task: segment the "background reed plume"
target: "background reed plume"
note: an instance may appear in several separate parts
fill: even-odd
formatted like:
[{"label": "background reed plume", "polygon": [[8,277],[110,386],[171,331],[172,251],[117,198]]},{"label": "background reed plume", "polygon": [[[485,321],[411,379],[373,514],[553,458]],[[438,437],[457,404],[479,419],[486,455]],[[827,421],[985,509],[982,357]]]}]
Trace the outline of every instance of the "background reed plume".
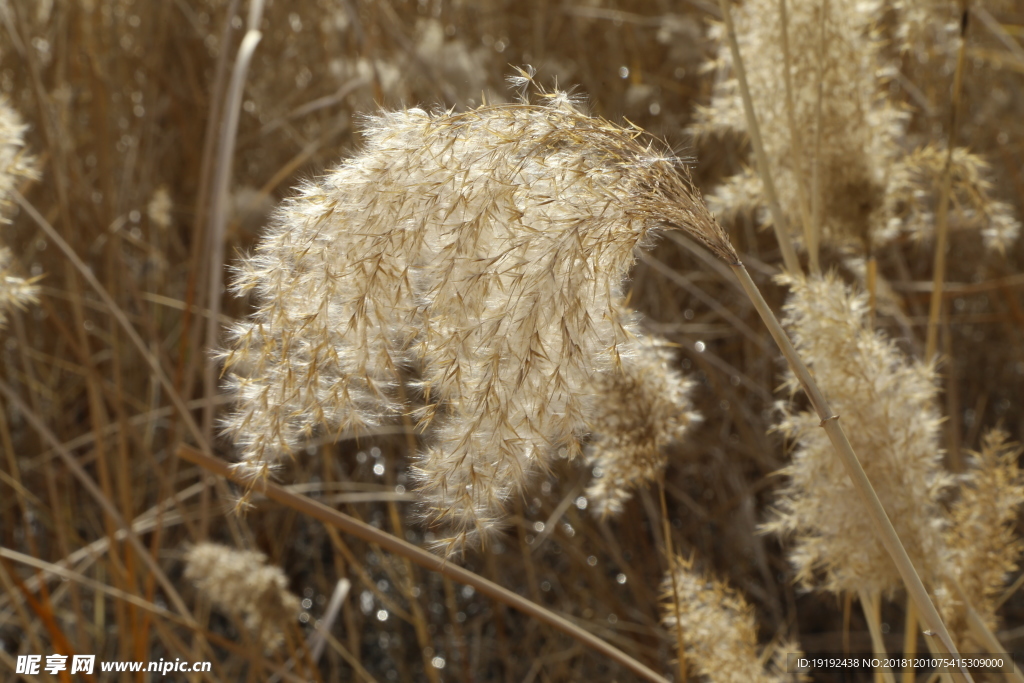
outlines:
[{"label": "background reed plume", "polygon": [[[635,162],[645,160],[654,179],[681,158],[772,308],[780,312],[793,291],[775,280],[784,258],[769,223],[764,178],[744,167],[755,163],[720,5],[634,1],[177,0],[172,3],[5,0],[0,6],[0,155],[2,290],[31,305],[0,308],[0,679],[14,678],[18,655],[94,652],[99,660],[209,660],[212,680],[514,681],[633,680],[637,662],[663,678],[679,678],[674,624],[681,586],[744,595],[745,640],[732,652],[776,655],[796,642],[807,653],[906,651],[907,612],[899,590],[868,612],[799,585],[792,557],[817,531],[783,537],[758,532],[795,493],[779,472],[817,447],[802,398],[777,392],[787,379],[776,350],[729,270],[677,224],[661,200],[679,193],[644,187]],[[836,343],[857,340],[874,355],[896,410],[921,409],[905,426],[878,420],[891,433],[914,431],[916,457],[893,498],[935,535],[913,552],[929,556],[930,587],[959,643],[1019,650],[1024,611],[1017,551],[1024,370],[1020,222],[1024,172],[1022,8],[1013,3],[795,1],[746,0],[729,5],[782,214],[805,271],[816,239],[820,272],[832,273],[816,309],[856,311],[857,323]],[[185,573],[188,550],[209,543],[263,556],[292,595],[278,616],[283,647],[265,650],[241,616],[215,606]],[[448,562],[509,589],[498,599],[309,516],[313,500],[424,548],[500,525],[505,531]],[[246,516],[230,512],[242,491],[177,456],[193,451],[234,459],[236,446],[216,432],[218,419],[238,426],[252,474],[271,463],[287,497],[269,500],[255,483]],[[446,176],[434,214],[413,188],[395,190],[406,201],[357,206],[359,182]],[[485,359],[513,349],[514,384],[522,367],[529,403],[487,396]],[[506,82],[511,64],[534,64],[538,81],[570,94],[521,104]],[[204,373],[214,346],[237,351],[225,376],[242,396],[280,398],[280,403],[236,402]],[[678,581],[670,601],[658,589],[677,556],[696,558],[708,583]],[[513,246],[519,200],[545,195],[521,220],[542,230]],[[498,432],[479,396],[504,406],[519,436]],[[945,206],[949,261],[938,279],[932,258]],[[564,630],[510,607],[518,598],[565,619]],[[495,487],[474,500],[459,452]],[[314,217],[330,229],[295,253],[283,225],[291,215],[293,239],[314,235]],[[252,296],[220,295],[232,262]],[[502,127],[555,143],[525,150],[503,136]],[[835,378],[849,362],[824,354],[814,372]],[[813,585],[845,568],[821,555]],[[516,158],[539,185],[512,189]],[[588,633],[632,660],[611,658],[586,645]],[[565,390],[541,393],[543,374],[558,369]],[[568,216],[586,217],[580,243],[557,240],[572,233]],[[562,351],[561,314],[574,309],[566,335],[580,344]],[[342,219],[369,230],[334,241]],[[872,385],[865,377],[839,377],[837,388]],[[453,290],[474,291],[473,307],[454,303]],[[937,280],[944,284],[930,325],[928,305]],[[571,288],[544,284],[544,263]],[[568,294],[536,308],[526,295]],[[796,433],[779,432],[779,400]],[[482,215],[479,229],[440,233]],[[429,225],[421,245],[403,225]],[[542,347],[515,332],[534,324]],[[640,128],[669,143],[648,149]],[[424,525],[424,494],[435,516],[449,516]],[[292,293],[276,307],[268,286]],[[869,435],[880,454],[900,450]],[[506,316],[514,286],[525,294]],[[485,146],[472,157],[469,132]]]},{"label": "background reed plume", "polygon": [[[0,225],[9,221],[6,216],[12,203],[12,193],[17,190],[19,184],[37,177],[36,162],[24,149],[24,135],[27,127],[6,99],[0,98],[0,213]],[[6,309],[24,306],[36,299],[36,290],[31,280],[11,268],[12,255],[8,246],[0,238],[0,327],[6,321]]]}]

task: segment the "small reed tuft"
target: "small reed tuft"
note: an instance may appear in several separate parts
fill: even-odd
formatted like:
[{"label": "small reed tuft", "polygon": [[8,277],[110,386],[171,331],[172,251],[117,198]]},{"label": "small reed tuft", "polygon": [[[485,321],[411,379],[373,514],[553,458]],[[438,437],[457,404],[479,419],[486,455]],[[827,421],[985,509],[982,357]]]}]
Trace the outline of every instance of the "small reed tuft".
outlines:
[{"label": "small reed tuft", "polygon": [[[887,225],[879,231],[878,240],[885,243],[905,233],[915,239],[931,238],[934,233],[938,198],[934,189],[940,187],[945,170],[947,157],[946,150],[936,145],[927,145],[908,154],[892,167],[889,177],[885,212],[888,217]],[[1002,253],[1017,240],[1020,232],[1020,225],[1010,204],[997,200],[992,196],[991,167],[985,160],[963,148],[954,148],[950,161],[952,209],[949,226],[951,230],[979,230],[986,248]]]},{"label": "small reed tuft", "polygon": [[283,625],[295,620],[300,610],[300,600],[288,590],[288,579],[280,568],[266,565],[267,557],[259,552],[243,551],[212,543],[200,543],[186,551],[184,576],[195,583],[200,592],[214,605],[227,614],[242,620],[244,626],[269,650],[276,650],[283,642]]},{"label": "small reed tuft", "polygon": [[[24,135],[28,127],[4,98],[0,97],[0,226],[9,221],[1,213],[13,204],[12,196],[20,182],[38,177],[36,161],[24,150]],[[0,239],[0,326],[6,321],[5,312],[13,308],[22,308],[36,300],[36,289],[33,279],[27,279],[16,274],[12,267],[13,255]]]},{"label": "small reed tuft", "polygon": [[[958,582],[963,594],[947,583],[937,590],[938,603],[952,632],[962,638],[972,638],[969,627],[964,621],[964,598],[979,615],[990,630],[995,630],[999,595],[1004,590],[1007,577],[1018,568],[1018,562],[1024,545],[1015,530],[1020,508],[1024,500],[1024,479],[1017,463],[1023,449],[1009,441],[1008,433],[996,428],[984,436],[981,451],[972,454],[972,469],[965,475],[956,500],[949,511],[950,523],[945,535],[948,563],[946,569]],[[978,651],[984,651],[983,643],[973,642]]]},{"label": "small reed tuft", "polygon": [[[747,56],[747,79],[773,182],[794,238],[813,241],[870,250],[905,234],[932,237],[947,153],[935,146],[916,143],[908,128],[912,110],[889,85],[900,78],[901,65],[884,34],[894,33],[904,45],[910,34],[917,36],[926,22],[935,27],[939,3],[822,2],[788,1],[787,22],[783,24],[778,0],[748,0],[734,13],[741,53]],[[960,227],[981,230],[987,247],[1002,251],[1018,237],[1019,224],[1011,205],[993,197],[986,161],[963,148],[954,148],[952,189]],[[732,57],[722,25],[713,27],[712,35],[718,42],[717,57],[707,66],[720,72],[709,105],[698,108],[694,132],[699,136],[749,134]],[[763,180],[753,168],[745,168],[715,189],[708,199],[712,211],[728,220],[737,213],[763,210],[768,204]]]},{"label": "small reed tuft", "polygon": [[[318,428],[358,433],[404,414],[415,417],[427,437],[414,469],[428,517],[449,527],[448,549],[498,528],[508,499],[521,491],[531,472],[546,466],[555,454],[576,455],[586,434],[595,429],[595,396],[642,352],[620,312],[623,285],[638,249],[648,246],[656,229],[683,229],[731,263],[739,261],[728,240],[701,202],[685,167],[656,149],[639,131],[580,113],[567,93],[540,91],[543,103],[487,106],[461,113],[406,110],[366,117],[366,148],[324,177],[301,186],[298,196],[284,202],[255,253],[238,264],[234,292],[255,294],[258,308],[250,320],[230,328],[230,348],[223,356],[238,407],[225,424],[241,451],[240,468],[252,477],[262,476]],[[514,84],[532,85],[532,72],[521,71]]]},{"label": "small reed tuft", "polygon": [[681,376],[671,365],[672,356],[665,348],[665,341],[655,337],[640,337],[637,342],[636,355],[623,359],[618,370],[599,377],[599,394],[590,423],[595,431],[586,451],[587,463],[599,469],[600,473],[587,488],[586,494],[593,512],[602,517],[619,514],[637,486],[657,479],[666,466],[666,447],[680,440],[689,427],[700,421],[700,415],[688,407],[688,395],[693,383]]},{"label": "small reed tuft", "polygon": [[796,653],[799,657],[799,648],[792,644],[785,644],[775,648],[776,655],[766,668],[758,651],[756,622],[753,610],[742,595],[725,583],[694,570],[693,561],[675,555],[671,575],[667,575],[662,583],[661,609],[662,621],[672,634],[676,636],[681,623],[681,639],[684,645],[687,664],[711,683],[778,683],[801,680],[799,674],[786,674],[786,655]]}]

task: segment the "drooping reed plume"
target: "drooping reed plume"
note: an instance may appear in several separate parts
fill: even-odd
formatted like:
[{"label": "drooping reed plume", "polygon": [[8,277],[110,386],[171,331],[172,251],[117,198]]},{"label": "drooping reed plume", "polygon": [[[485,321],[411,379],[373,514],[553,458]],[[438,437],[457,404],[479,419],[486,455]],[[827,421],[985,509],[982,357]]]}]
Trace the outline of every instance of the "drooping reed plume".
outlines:
[{"label": "drooping reed plume", "polygon": [[[427,441],[414,466],[429,517],[452,528],[451,547],[496,527],[504,515],[504,503],[557,454],[575,455],[588,432],[603,430],[597,406],[619,376],[650,386],[638,390],[650,397],[669,389],[653,408],[663,416],[657,424],[677,436],[690,411],[680,384],[644,370],[646,352],[620,310],[623,284],[636,253],[660,226],[685,229],[730,261],[737,261],[732,248],[695,194],[685,170],[633,130],[582,114],[564,92],[541,92],[547,103],[488,106],[458,114],[410,109],[367,118],[365,149],[285,202],[256,251],[239,265],[234,291],[255,294],[257,310],[250,321],[233,326],[225,359],[238,408],[226,425],[241,450],[241,468],[254,477],[263,475],[317,429],[359,432],[404,414],[414,416]],[[665,401],[676,401],[677,418],[667,417]],[[532,80],[525,71],[515,82],[525,88]]]}]

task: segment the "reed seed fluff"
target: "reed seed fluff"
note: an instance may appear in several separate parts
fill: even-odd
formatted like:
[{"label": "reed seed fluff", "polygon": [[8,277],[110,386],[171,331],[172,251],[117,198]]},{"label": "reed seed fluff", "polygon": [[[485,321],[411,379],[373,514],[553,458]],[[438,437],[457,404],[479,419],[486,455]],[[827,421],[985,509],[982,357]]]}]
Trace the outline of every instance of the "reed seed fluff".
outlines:
[{"label": "reed seed fluff", "polygon": [[[541,104],[487,106],[461,113],[408,109],[365,118],[366,148],[323,177],[306,183],[284,203],[254,253],[237,264],[234,292],[254,295],[257,308],[250,320],[231,326],[224,360],[237,406],[224,425],[241,451],[240,471],[260,478],[318,430],[358,434],[405,415],[426,435],[413,469],[428,520],[451,531],[439,544],[454,551],[467,539],[495,530],[505,516],[505,503],[560,452],[570,457],[582,451],[586,436],[607,426],[599,423],[601,398],[625,381],[650,397],[671,437],[654,434],[652,444],[667,444],[693,418],[681,378],[651,372],[651,343],[624,302],[623,286],[638,249],[649,245],[657,229],[683,229],[730,263],[739,259],[692,186],[687,169],[650,143],[641,131],[582,114],[567,93],[540,91]],[[648,469],[617,481],[630,487],[653,473]],[[531,86],[532,73],[521,71],[514,84]]]}]

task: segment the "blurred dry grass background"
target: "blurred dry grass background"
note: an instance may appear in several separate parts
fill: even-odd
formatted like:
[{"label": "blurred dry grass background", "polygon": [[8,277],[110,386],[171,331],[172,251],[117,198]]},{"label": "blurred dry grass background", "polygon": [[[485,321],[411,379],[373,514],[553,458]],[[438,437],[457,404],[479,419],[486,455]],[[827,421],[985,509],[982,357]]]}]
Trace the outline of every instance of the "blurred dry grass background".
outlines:
[{"label": "blurred dry grass background", "polygon": [[[267,680],[289,666],[302,680],[505,681],[630,680],[630,674],[571,640],[501,605],[292,511],[261,500],[243,517],[232,515],[233,497],[175,455],[179,443],[193,440],[147,361],[64,255],[22,209],[0,231],[23,275],[41,275],[38,306],[12,311],[1,334],[0,377],[18,399],[0,398],[0,546],[0,679],[12,680],[16,654],[94,653],[102,660],[211,659],[211,681]],[[0,0],[0,91],[31,126],[25,141],[40,165],[41,180],[22,183],[22,193],[92,269],[195,415],[220,401],[202,392],[210,188],[223,97],[248,8],[237,0]],[[416,105],[463,108],[512,98],[504,82],[513,65],[533,64],[541,81],[580,87],[593,114],[631,121],[668,141],[708,189],[739,169],[746,151],[742,140],[694,146],[686,132],[696,104],[707,104],[714,77],[701,69],[712,53],[707,26],[720,16],[712,2],[604,1],[277,0],[268,2],[242,102],[225,253],[251,248],[269,210],[299,179],[316,174],[358,148],[359,113]],[[868,651],[871,644],[860,614],[822,596],[799,593],[778,540],[758,533],[788,449],[772,427],[783,367],[754,311],[730,279],[684,242],[667,237],[635,267],[631,303],[645,314],[647,327],[678,344],[681,366],[700,382],[692,396],[705,422],[672,452],[665,482],[673,547],[729,580],[756,607],[763,642],[798,641],[807,652]],[[659,671],[670,671],[676,643],[659,623],[658,588],[667,567],[658,492],[642,491],[615,521],[594,520],[581,496],[590,475],[577,463],[562,463],[513,506],[512,524],[502,542],[465,556],[463,565],[569,618]],[[1024,313],[1021,241],[1003,255],[985,251],[975,233],[953,231],[941,339],[944,442],[954,472],[987,429],[1000,423],[1017,442],[1024,438]],[[1024,215],[1024,6],[1007,2],[971,19],[958,142],[990,160],[997,195]],[[417,544],[430,540],[414,518],[406,455],[417,437],[400,429],[356,441],[312,442],[278,475],[281,483]],[[301,600],[301,614],[283,626],[286,646],[264,652],[247,637],[243,621],[212,608],[182,574],[186,549],[206,539],[262,551]],[[876,320],[909,354],[922,355],[932,276],[931,243],[905,239],[876,254],[892,293]],[[907,52],[890,87],[910,108],[909,135],[922,142],[944,142],[948,133],[952,50]],[[56,443],[80,463],[141,539],[200,626],[191,627],[49,570],[55,565],[163,608],[174,603],[149,565],[117,533],[116,523],[63,464]],[[770,280],[780,261],[774,238],[741,216],[732,238],[774,306],[785,292]],[[300,649],[341,578],[353,582],[318,667],[308,666]],[[1003,643],[1012,650],[1024,639],[1024,600],[1015,591],[1003,606]],[[900,607],[884,606],[895,652],[902,648]],[[841,254],[824,251],[822,263],[858,280]],[[223,317],[247,316],[245,303],[225,297]],[[217,440],[215,450],[230,460],[232,445]]]}]

